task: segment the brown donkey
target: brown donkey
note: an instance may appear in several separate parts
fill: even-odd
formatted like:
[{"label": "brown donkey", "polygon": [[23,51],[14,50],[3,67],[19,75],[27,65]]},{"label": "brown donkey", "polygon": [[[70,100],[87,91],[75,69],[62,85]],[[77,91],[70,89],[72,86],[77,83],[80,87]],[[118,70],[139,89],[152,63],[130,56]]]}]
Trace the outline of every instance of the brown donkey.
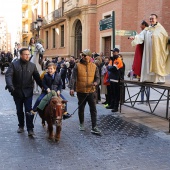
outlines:
[{"label": "brown donkey", "polygon": [[54,138],[53,131],[53,125],[56,125],[56,129],[55,140],[58,141],[60,140],[60,135],[61,131],[62,123],[63,110],[65,109],[65,103],[68,102],[61,99],[61,98],[57,96],[53,96],[50,101],[48,105],[45,108],[43,114],[41,114],[41,116],[42,120],[46,121],[48,125],[49,139],[53,139]]}]

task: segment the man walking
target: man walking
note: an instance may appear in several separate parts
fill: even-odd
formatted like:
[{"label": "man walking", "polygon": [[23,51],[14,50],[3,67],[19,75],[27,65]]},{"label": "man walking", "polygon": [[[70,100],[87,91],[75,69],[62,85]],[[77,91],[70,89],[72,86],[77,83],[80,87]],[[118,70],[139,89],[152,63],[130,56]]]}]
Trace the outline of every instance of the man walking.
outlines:
[{"label": "man walking", "polygon": [[8,69],[5,75],[6,84],[9,91],[13,97],[15,102],[17,113],[18,120],[19,124],[18,123],[19,128],[18,128],[17,132],[20,133],[24,132],[24,123],[25,125],[24,117],[23,104],[25,109],[26,123],[28,134],[30,136],[34,135],[33,127],[34,129],[33,121],[34,115],[31,115],[30,112],[32,110],[32,106],[33,86],[33,78],[34,78],[37,84],[41,87],[42,87],[42,83],[38,72],[35,64],[29,61],[30,56],[28,48],[22,48],[20,51],[20,59],[12,63],[10,67]]},{"label": "man walking", "polygon": [[76,64],[73,70],[70,86],[70,95],[74,96],[74,89],[76,89],[78,100],[78,111],[79,119],[80,123],[79,130],[83,131],[85,130],[84,125],[84,110],[86,103],[87,102],[88,102],[90,110],[92,125],[91,133],[100,135],[102,133],[101,132],[97,127],[96,123],[97,115],[95,95],[95,86],[99,84],[100,80],[99,73],[99,71],[96,65],[90,61],[91,52],[89,49],[85,49],[82,53],[82,58],[79,63]]}]

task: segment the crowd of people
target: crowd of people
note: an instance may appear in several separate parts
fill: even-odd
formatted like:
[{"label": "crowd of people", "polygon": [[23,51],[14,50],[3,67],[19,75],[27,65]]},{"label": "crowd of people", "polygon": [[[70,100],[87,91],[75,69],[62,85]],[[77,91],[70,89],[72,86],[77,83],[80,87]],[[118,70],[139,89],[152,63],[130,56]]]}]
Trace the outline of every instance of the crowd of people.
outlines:
[{"label": "crowd of people", "polygon": [[0,51],[0,60],[1,74],[5,74],[5,66],[6,68],[9,67],[10,63],[12,62],[13,56],[11,52],[9,50],[6,54],[5,51]]},{"label": "crowd of people", "polygon": [[[110,81],[110,77],[117,80],[124,77],[124,69],[125,69],[122,57],[119,53],[119,49],[116,48],[112,50],[114,55],[110,57],[104,57],[103,53],[97,54],[96,52],[92,53],[88,48],[80,53],[80,57],[76,59],[72,56],[68,58],[57,57],[50,60],[46,58],[43,63],[44,73],[43,78],[38,72],[35,64],[30,61],[31,54],[32,48],[30,43],[30,48],[21,48],[19,51],[19,56],[18,60],[12,63],[8,69],[5,75],[6,82],[7,88],[13,97],[16,107],[19,125],[17,132],[19,133],[23,133],[25,124],[24,117],[26,117],[26,125],[29,137],[34,135],[33,127],[34,129],[33,120],[34,115],[37,110],[39,114],[43,114],[43,110],[48,102],[47,98],[49,99],[53,96],[60,96],[64,100],[66,100],[61,93],[66,87],[70,88],[70,95],[73,96],[75,91],[77,92],[78,102],[78,112],[80,124],[79,129],[81,130],[85,130],[84,123],[84,108],[87,102],[89,104],[92,122],[92,126],[91,133],[97,134],[101,134],[101,132],[97,126],[97,114],[96,105],[101,99],[101,94],[105,94],[107,100],[102,104],[107,104],[107,109],[112,109],[112,112],[116,112],[118,109],[119,97],[119,93],[117,93],[119,87],[120,86]],[[35,103],[32,108],[33,92],[33,81],[33,77],[42,90],[41,94],[37,99]],[[65,109],[65,113],[63,116],[64,119],[70,118],[71,115],[67,112],[67,105]],[[107,80],[109,84],[105,85],[104,80],[108,74],[110,76]],[[113,75],[118,75],[115,77],[111,75]],[[19,69],[22,72],[18,72]],[[109,95],[114,93],[114,95]],[[32,42],[33,40],[29,41]]]},{"label": "crowd of people", "polygon": [[[92,52],[88,49],[83,50],[77,58],[73,56],[67,58],[63,58],[59,56],[54,58],[51,60],[46,58],[42,64],[42,69],[45,70],[43,76],[40,75],[35,64],[30,61],[30,58],[33,57],[33,53],[35,46],[35,41],[32,37],[28,48],[23,48],[16,52],[20,56],[19,60],[11,64],[5,75],[7,87],[13,97],[15,102],[19,124],[18,134],[24,132],[24,115],[23,104],[25,107],[27,131],[30,136],[34,135],[33,128],[33,116],[37,110],[42,115],[44,108],[52,96],[59,96],[64,100],[66,100],[61,93],[67,86],[70,90],[70,95],[74,96],[75,91],[77,92],[78,104],[79,130],[83,131],[85,130],[84,121],[84,109],[87,102],[90,110],[92,124],[91,133],[96,134],[101,134],[101,130],[97,126],[97,113],[96,106],[101,100],[101,95],[105,94],[105,101],[101,103],[113,112],[117,112],[119,108],[120,98],[120,87],[124,85],[119,81],[124,79],[125,69],[125,64],[118,48],[111,49],[112,55],[105,57],[102,51],[101,53]],[[139,77],[141,82],[150,81],[156,83],[165,83],[165,75],[169,74],[169,69],[163,69],[162,67],[166,68],[170,60],[167,57],[169,53],[167,51],[167,34],[164,28],[157,21],[157,14],[151,14],[150,19],[151,26],[148,25],[146,21],[142,21],[141,25],[142,33],[128,38],[132,40],[132,45],[136,45],[139,44],[136,49],[133,66],[134,73]],[[33,88],[33,83],[32,76],[43,91],[42,92],[35,103],[33,108],[32,106]],[[70,118],[71,116],[67,111],[67,105],[65,111],[65,118]],[[160,47],[164,53],[160,54]],[[158,55],[159,53],[159,58],[162,57],[161,60],[158,60]],[[154,42],[161,47],[156,46]],[[148,53],[150,57],[146,57]],[[163,63],[160,65],[158,61]],[[148,92],[148,98],[150,92]]]}]

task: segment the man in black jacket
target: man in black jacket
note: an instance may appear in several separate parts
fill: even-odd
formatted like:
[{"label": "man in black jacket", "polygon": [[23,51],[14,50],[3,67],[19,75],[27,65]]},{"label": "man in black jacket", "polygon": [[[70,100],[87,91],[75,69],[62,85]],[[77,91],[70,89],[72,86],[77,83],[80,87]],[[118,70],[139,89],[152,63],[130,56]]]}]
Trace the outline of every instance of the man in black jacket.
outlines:
[{"label": "man in black jacket", "polygon": [[15,102],[19,125],[18,123],[19,128],[18,128],[17,132],[20,133],[24,132],[24,123],[25,125],[24,118],[23,104],[25,108],[26,121],[26,125],[29,137],[30,136],[34,135],[33,127],[34,129],[33,121],[34,115],[31,115],[30,112],[32,109],[33,86],[33,78],[34,78],[37,84],[41,87],[42,87],[42,83],[38,72],[35,64],[29,61],[30,56],[28,48],[22,48],[20,51],[20,59],[12,63],[5,74],[6,86],[13,97]]}]

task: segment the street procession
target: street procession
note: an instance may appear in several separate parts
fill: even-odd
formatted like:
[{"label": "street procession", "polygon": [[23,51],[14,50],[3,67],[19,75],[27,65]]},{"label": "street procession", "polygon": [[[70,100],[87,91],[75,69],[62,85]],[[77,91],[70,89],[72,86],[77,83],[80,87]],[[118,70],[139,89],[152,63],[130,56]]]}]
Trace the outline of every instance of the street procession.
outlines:
[{"label": "street procession", "polygon": [[165,170],[170,170],[170,106],[169,102],[170,96],[170,19],[169,15],[170,1],[165,0],[60,0],[0,0],[1,7],[0,14],[0,67],[1,71],[0,78],[0,154],[0,170],[40,170],[44,169],[51,170]]}]

